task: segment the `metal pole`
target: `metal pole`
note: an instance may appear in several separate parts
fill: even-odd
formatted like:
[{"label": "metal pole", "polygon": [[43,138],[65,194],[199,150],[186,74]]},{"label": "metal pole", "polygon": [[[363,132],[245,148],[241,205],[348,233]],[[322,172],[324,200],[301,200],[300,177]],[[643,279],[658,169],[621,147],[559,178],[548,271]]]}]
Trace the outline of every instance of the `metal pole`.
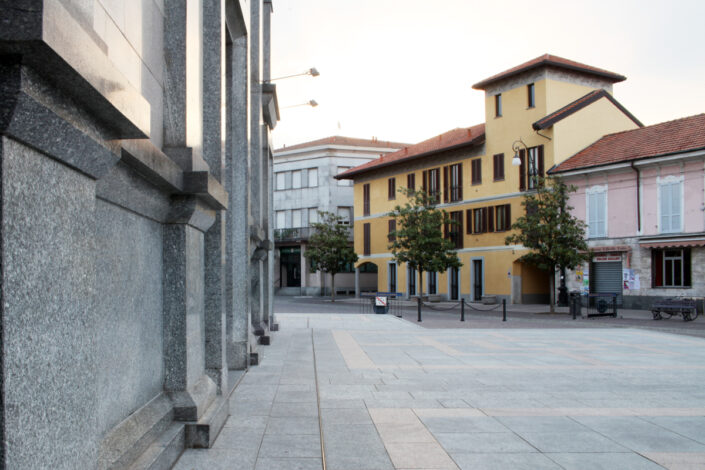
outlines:
[{"label": "metal pole", "polygon": [[506,316],[506,299],[502,299],[503,318],[503,320],[501,321],[505,322],[507,321]]},{"label": "metal pole", "polygon": [[577,314],[577,301],[580,299],[576,296],[572,294],[570,304],[571,304],[572,316],[573,320],[576,320]]},{"label": "metal pole", "polygon": [[417,321],[420,322],[422,321],[421,308],[421,296],[417,297],[417,313],[418,317]]},{"label": "metal pole", "polygon": [[459,321],[464,322],[465,320],[465,304],[464,299],[461,299],[461,320]]}]

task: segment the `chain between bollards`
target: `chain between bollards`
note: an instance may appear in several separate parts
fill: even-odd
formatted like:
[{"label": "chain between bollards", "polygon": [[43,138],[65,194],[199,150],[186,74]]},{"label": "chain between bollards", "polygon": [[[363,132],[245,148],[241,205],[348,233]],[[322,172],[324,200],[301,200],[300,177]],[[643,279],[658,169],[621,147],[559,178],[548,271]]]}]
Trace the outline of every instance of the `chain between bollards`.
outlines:
[{"label": "chain between bollards", "polygon": [[464,299],[461,299],[461,317],[460,321],[463,322],[465,321],[465,303]]},{"label": "chain between bollards", "polygon": [[502,303],[503,317],[502,321],[505,322],[507,321],[506,312],[507,314],[506,307],[506,299],[502,299]]},{"label": "chain between bollards", "polygon": [[421,296],[418,296],[417,299],[417,314],[418,316],[417,321],[420,322],[422,321],[421,306],[422,301]]}]

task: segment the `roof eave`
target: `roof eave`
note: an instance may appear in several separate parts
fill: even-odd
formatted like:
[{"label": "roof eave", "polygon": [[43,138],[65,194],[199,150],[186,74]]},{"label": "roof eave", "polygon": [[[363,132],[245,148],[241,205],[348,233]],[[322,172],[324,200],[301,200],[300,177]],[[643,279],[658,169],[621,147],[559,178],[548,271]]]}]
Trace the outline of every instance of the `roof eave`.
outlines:
[{"label": "roof eave", "polygon": [[357,171],[351,170],[347,172],[334,176],[334,178],[339,180],[344,179],[353,179],[353,177],[362,174],[401,163],[410,161],[427,156],[460,148],[478,145],[484,142],[485,135],[483,134],[475,138],[470,141],[442,148],[432,150],[408,157],[379,164],[373,167],[362,169]]},{"label": "roof eave", "polygon": [[592,70],[572,65],[565,64],[550,60],[545,60],[522,68],[493,78],[486,79],[477,83],[472,86],[473,89],[482,90],[486,89],[487,86],[497,82],[514,76],[523,73],[527,72],[540,67],[546,67],[551,66],[574,71],[589,75],[598,76],[607,79],[613,83],[617,83],[626,80],[626,76],[605,71],[605,72]]}]

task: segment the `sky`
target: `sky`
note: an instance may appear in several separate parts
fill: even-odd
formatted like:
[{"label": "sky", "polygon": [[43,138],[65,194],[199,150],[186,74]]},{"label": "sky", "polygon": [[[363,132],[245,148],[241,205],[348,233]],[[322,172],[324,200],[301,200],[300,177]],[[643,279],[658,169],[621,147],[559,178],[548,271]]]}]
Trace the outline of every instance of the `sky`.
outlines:
[{"label": "sky", "polygon": [[[506,0],[274,0],[272,20],[272,77],[296,74],[317,67],[320,77],[303,76],[276,81],[281,119],[273,134],[275,149],[334,135],[385,140],[413,144],[458,127],[467,127],[484,122],[484,92],[471,89],[474,83],[543,54],[548,53],[625,75],[628,80],[613,85],[614,97],[646,125],[705,112],[705,0],[637,0],[545,1],[537,2]],[[296,106],[313,99],[319,103],[318,107]]]}]

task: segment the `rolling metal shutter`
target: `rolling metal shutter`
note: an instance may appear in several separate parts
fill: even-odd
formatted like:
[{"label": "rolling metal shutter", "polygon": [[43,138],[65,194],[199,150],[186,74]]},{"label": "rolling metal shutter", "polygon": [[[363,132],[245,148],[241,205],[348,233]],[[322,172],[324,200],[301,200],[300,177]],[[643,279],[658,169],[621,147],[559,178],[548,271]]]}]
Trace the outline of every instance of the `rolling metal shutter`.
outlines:
[{"label": "rolling metal shutter", "polygon": [[596,293],[618,293],[617,300],[618,304],[622,305],[622,261],[617,262],[598,262],[592,263],[592,269],[590,273],[591,287],[591,292]]}]

